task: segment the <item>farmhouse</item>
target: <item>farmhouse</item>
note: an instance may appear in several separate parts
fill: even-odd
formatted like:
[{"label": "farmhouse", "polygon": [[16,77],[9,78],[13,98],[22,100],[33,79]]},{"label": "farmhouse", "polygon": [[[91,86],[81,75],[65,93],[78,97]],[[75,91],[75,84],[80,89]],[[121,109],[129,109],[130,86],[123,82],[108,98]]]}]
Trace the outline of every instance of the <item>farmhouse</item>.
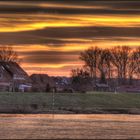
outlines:
[{"label": "farmhouse", "polygon": [[11,91],[15,92],[22,91],[20,92],[30,91],[32,87],[30,79],[27,73],[15,62],[0,62],[0,91],[8,91],[13,92]]}]

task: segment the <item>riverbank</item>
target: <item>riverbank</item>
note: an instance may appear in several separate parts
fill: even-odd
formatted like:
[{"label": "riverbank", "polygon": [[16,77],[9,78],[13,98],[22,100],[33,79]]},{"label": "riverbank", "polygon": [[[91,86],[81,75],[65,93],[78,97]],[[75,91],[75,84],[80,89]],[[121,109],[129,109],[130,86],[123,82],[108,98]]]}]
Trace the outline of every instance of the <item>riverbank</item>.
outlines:
[{"label": "riverbank", "polygon": [[81,93],[54,93],[56,94],[50,93],[0,93],[0,113],[8,113],[17,114],[21,113],[26,114],[49,114],[53,113],[58,114],[140,114],[140,94],[132,93],[103,93],[99,93],[95,92],[93,93],[85,93],[87,94]]}]

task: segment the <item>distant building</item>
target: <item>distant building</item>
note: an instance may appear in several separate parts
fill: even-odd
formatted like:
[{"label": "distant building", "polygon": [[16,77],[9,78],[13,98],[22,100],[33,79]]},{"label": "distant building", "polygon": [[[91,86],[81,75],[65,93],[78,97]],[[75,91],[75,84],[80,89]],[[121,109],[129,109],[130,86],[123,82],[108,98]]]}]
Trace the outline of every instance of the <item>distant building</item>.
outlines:
[{"label": "distant building", "polygon": [[17,91],[22,92],[30,91],[32,87],[30,79],[27,73],[15,62],[0,62],[0,91],[19,92]]},{"label": "distant building", "polygon": [[74,91],[72,90],[70,85],[71,83],[71,82],[70,78],[64,77],[53,77],[49,76],[46,74],[32,74],[30,77],[32,81],[33,89],[32,87],[34,93],[35,92],[70,92]]},{"label": "distant building", "polygon": [[58,76],[59,77],[52,77],[53,80],[55,84],[56,92],[66,92],[70,93],[74,92],[74,91],[71,86],[71,78],[66,77],[62,77]]},{"label": "distant building", "polygon": [[97,83],[96,85],[95,83],[96,89],[96,91],[100,91],[105,92],[106,90],[106,92],[110,91],[110,89],[109,85],[105,84],[101,84]]}]

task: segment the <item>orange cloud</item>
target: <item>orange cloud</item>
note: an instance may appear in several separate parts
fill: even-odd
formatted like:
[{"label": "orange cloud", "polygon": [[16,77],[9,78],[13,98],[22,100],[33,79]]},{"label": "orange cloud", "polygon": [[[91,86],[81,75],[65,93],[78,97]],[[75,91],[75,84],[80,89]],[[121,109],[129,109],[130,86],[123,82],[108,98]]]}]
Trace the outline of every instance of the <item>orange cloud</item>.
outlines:
[{"label": "orange cloud", "polygon": [[[9,2],[0,2],[0,8],[3,8],[5,12],[0,12],[0,31],[1,35],[5,33],[5,36],[9,35],[9,38],[1,38],[2,43],[8,41],[12,44],[18,44],[13,46],[23,60],[21,64],[24,69],[30,74],[35,73],[47,73],[51,75],[70,75],[70,70],[73,68],[80,67],[82,62],[78,58],[79,52],[84,50],[92,46],[99,46],[103,48],[121,45],[128,45],[132,47],[140,46],[139,32],[135,37],[133,30],[135,27],[140,28],[140,15],[131,13],[131,11],[136,12],[139,8],[135,9],[135,6],[131,8],[130,3],[125,2],[126,6],[121,6],[118,10],[116,6],[117,5],[122,2],[116,2],[116,5],[108,2],[105,4],[100,4],[97,2],[90,4],[81,5],[77,3],[59,2],[37,2],[37,3],[30,1],[31,2],[18,1],[13,2],[7,1]],[[43,59],[42,63],[37,62],[35,63],[31,63],[31,60],[28,60],[29,56],[27,56],[27,53],[30,53],[31,57],[33,52],[40,52],[38,56],[41,62],[46,54],[45,53],[43,57],[41,56],[42,52],[62,52],[63,56],[60,63],[55,63],[50,60],[50,63],[46,63]],[[132,27],[129,33],[129,37],[127,36],[127,32],[123,35],[120,30],[119,33],[116,30],[113,35],[113,29],[111,29],[115,27],[119,27],[123,28],[128,27],[126,28]],[[61,27],[63,30],[63,27],[67,27],[62,31],[64,32],[71,27],[75,27],[72,31],[66,33],[59,38],[59,34],[61,35]],[[53,29],[55,35],[56,28],[60,28],[57,32],[57,34],[53,39],[53,35],[51,35],[51,30],[50,31],[50,37],[48,34],[47,29]],[[77,31],[75,31],[76,27],[89,27],[87,31],[85,37],[83,32],[78,32],[83,28],[77,28]],[[18,10],[14,12],[5,11],[4,7],[8,8],[17,8]],[[49,54],[54,55],[49,58],[50,59],[57,57],[61,57],[61,55]],[[108,32],[108,28],[104,31],[104,27],[110,27],[110,35]],[[36,30],[41,30],[39,35],[37,31],[34,36],[34,32],[31,32]],[[57,40],[57,43],[52,41],[47,42],[49,38],[53,40]],[[47,12],[47,8],[52,10],[51,14]],[[63,61],[67,57],[71,57],[72,59]],[[97,10],[101,12],[94,13],[92,10]],[[93,29],[96,26],[103,28],[99,30],[97,28]],[[72,11],[73,9],[78,11],[76,14]],[[92,26],[91,30],[94,32],[89,33],[91,25]],[[32,9],[37,10],[37,12],[33,13]],[[36,43],[34,43],[36,39],[40,40]],[[68,56],[64,57],[64,53],[68,54]],[[104,10],[107,13],[101,14],[99,13],[103,13]],[[81,33],[84,35],[79,38]],[[56,10],[55,14],[52,9]],[[64,11],[59,13],[59,9],[60,10]],[[115,11],[115,14],[111,13],[111,12]],[[130,11],[128,15],[126,11]],[[95,31],[99,35],[94,34]],[[71,55],[67,53],[71,51]],[[100,31],[103,32],[100,36]],[[10,36],[15,35],[13,38]],[[76,34],[75,38],[72,37]],[[29,9],[26,12],[25,9]],[[77,41],[80,43],[74,43]],[[117,33],[116,37],[114,34]],[[26,37],[26,43],[25,40],[25,35]],[[66,10],[68,12],[65,14]],[[81,13],[79,11],[82,10]],[[68,34],[68,36],[64,36]],[[17,41],[19,38],[19,42]],[[25,45],[23,45],[25,41]],[[73,59],[73,63],[71,60]],[[20,6],[22,9],[21,11]],[[110,10],[110,12],[107,11]],[[123,13],[120,12],[123,11]],[[86,31],[86,29],[83,30]]]},{"label": "orange cloud", "polygon": [[138,14],[137,16],[127,15],[119,16],[121,15],[106,15],[102,16],[98,15],[70,15],[69,17],[66,15],[53,14],[53,15],[42,14],[36,15],[29,15],[23,14],[25,15],[19,14],[14,14],[2,15],[1,13],[0,22],[0,32],[16,32],[33,30],[37,30],[46,28],[61,27],[79,27],[98,26],[102,26],[121,27],[133,27],[140,26],[140,17]]}]

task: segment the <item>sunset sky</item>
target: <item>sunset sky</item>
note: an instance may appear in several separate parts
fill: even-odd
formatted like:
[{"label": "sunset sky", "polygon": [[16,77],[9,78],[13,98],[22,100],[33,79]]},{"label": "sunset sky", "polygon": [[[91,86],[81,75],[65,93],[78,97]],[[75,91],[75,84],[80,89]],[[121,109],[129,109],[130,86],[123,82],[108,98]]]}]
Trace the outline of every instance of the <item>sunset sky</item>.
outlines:
[{"label": "sunset sky", "polygon": [[132,47],[140,46],[140,0],[83,0],[79,1],[73,0],[16,0],[0,0],[0,45],[11,45],[18,53],[22,61],[21,66],[27,71],[29,75],[33,73],[46,73],[50,75],[61,75],[69,76],[71,69],[81,66],[81,63],[79,59],[79,53],[84,50],[91,46],[110,47],[120,45],[128,45]]}]

